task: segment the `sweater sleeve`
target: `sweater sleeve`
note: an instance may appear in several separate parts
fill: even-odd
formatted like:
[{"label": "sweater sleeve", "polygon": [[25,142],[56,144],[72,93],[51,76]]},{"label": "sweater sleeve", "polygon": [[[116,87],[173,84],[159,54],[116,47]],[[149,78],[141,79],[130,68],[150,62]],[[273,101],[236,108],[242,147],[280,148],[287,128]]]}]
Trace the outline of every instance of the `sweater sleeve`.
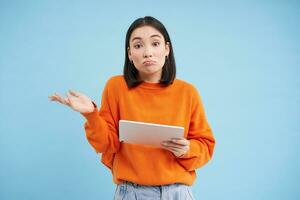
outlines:
[{"label": "sweater sleeve", "polygon": [[99,110],[95,107],[94,111],[90,113],[81,113],[87,120],[84,125],[84,127],[88,141],[97,152],[101,153],[108,152],[113,153],[117,152],[120,146],[118,135],[118,113],[116,97],[113,93],[114,93],[113,89],[110,89],[109,82],[105,85],[102,95],[101,106]]},{"label": "sweater sleeve", "polygon": [[177,158],[178,162],[188,171],[192,171],[206,164],[212,157],[215,144],[215,140],[211,129],[206,118],[203,105],[200,96],[195,88],[192,106],[192,111],[188,134],[187,138],[190,142],[190,150],[180,158]]}]

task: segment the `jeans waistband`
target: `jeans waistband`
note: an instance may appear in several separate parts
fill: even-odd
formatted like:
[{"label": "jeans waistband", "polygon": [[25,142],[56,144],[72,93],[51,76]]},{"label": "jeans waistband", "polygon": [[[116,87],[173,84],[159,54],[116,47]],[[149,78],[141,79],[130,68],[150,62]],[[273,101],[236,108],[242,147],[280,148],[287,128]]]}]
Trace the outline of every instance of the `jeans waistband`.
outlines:
[{"label": "jeans waistband", "polygon": [[182,186],[188,186],[186,185],[181,183],[177,183],[162,185],[144,185],[138,184],[128,181],[124,181],[123,184],[130,187],[131,186],[136,188],[139,187],[149,187],[161,189],[164,188],[164,189],[168,189],[172,187],[180,186],[184,185]]}]

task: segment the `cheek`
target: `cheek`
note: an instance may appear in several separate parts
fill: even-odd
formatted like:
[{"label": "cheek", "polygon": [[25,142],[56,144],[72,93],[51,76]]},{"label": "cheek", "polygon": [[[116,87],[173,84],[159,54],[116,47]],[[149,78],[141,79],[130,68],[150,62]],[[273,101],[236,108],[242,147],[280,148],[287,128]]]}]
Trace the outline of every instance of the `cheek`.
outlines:
[{"label": "cheek", "polygon": [[139,52],[135,52],[137,51],[131,53],[131,55],[132,59],[135,60],[139,60],[141,57],[141,53]]},{"label": "cheek", "polygon": [[163,62],[165,61],[165,51],[161,50],[163,51],[157,52],[156,57],[159,58],[160,61]]},{"label": "cheek", "polygon": [[161,48],[163,49],[157,49],[159,50],[155,51],[155,56],[160,58],[164,58],[166,53],[165,50],[166,49]]}]

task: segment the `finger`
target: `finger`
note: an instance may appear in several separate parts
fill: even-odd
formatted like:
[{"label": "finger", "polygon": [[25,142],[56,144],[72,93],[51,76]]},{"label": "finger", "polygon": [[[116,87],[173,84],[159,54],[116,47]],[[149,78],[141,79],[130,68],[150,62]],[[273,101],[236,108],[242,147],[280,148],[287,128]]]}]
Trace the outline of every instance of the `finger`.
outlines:
[{"label": "finger", "polygon": [[69,90],[69,92],[72,96],[79,97],[81,95],[79,93],[73,90]]},{"label": "finger", "polygon": [[64,104],[66,104],[66,102],[63,97],[62,98],[59,94],[55,94],[56,99],[61,103]]},{"label": "finger", "polygon": [[177,144],[170,142],[163,142],[162,145],[167,148],[172,148],[181,149],[185,149],[189,146],[178,144]]},{"label": "finger", "polygon": [[185,150],[177,148],[169,147],[164,147],[164,149],[165,149],[172,152],[185,152]]},{"label": "finger", "polygon": [[48,99],[53,100],[55,98],[52,96],[48,96]]},{"label": "finger", "polygon": [[182,145],[187,146],[185,145],[189,145],[189,141],[187,139],[183,138],[172,138],[171,142]]},{"label": "finger", "polygon": [[184,144],[176,142],[170,141],[164,141],[163,144],[167,146],[176,146],[181,147],[190,146],[188,144]]},{"label": "finger", "polygon": [[180,157],[184,155],[184,154],[188,152],[189,149],[183,149],[169,148],[163,148],[173,153],[176,157]]},{"label": "finger", "polygon": [[49,98],[51,101],[55,101],[61,103],[62,104],[66,104],[65,100],[57,93],[54,93],[54,95],[49,96]]},{"label": "finger", "polygon": [[53,95],[48,97],[51,101],[58,101],[58,100],[57,96]]},{"label": "finger", "polygon": [[57,101],[57,99],[53,97],[49,98],[50,101]]},{"label": "finger", "polygon": [[169,149],[165,149],[171,152],[176,156],[181,155],[185,153],[184,151],[172,148],[167,148]]},{"label": "finger", "polygon": [[51,99],[55,98],[56,94],[55,92],[54,94],[47,97],[50,99]]},{"label": "finger", "polygon": [[66,95],[68,97],[66,98],[65,99],[66,104],[70,106],[71,104],[72,103],[70,94],[67,93]]}]

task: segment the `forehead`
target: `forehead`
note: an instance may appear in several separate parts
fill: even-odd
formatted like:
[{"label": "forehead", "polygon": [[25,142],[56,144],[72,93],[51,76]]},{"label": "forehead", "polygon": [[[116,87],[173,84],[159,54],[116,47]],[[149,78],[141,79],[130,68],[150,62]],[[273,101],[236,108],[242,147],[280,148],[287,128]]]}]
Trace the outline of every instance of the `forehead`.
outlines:
[{"label": "forehead", "polygon": [[141,26],[143,27],[136,28],[132,33],[130,39],[130,41],[135,38],[147,39],[152,37],[153,35],[157,35],[161,37],[163,39],[164,39],[163,35],[156,29],[150,26]]}]

